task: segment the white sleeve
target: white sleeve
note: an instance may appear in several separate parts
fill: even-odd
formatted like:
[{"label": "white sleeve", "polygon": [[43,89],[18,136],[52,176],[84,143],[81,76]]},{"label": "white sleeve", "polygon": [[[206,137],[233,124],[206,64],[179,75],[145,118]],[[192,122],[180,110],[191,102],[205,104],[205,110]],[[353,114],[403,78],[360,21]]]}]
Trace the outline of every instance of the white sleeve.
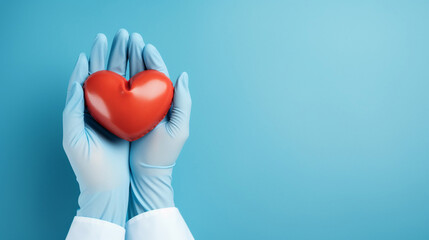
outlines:
[{"label": "white sleeve", "polygon": [[67,235],[66,240],[124,240],[125,236],[125,229],[119,225],[109,222],[93,218],[84,217],[76,216],[73,220],[72,224]]},{"label": "white sleeve", "polygon": [[194,239],[189,229],[177,208],[173,207],[169,208],[165,208],[149,211],[138,215],[129,220],[126,225],[126,239],[129,240],[194,240]]}]

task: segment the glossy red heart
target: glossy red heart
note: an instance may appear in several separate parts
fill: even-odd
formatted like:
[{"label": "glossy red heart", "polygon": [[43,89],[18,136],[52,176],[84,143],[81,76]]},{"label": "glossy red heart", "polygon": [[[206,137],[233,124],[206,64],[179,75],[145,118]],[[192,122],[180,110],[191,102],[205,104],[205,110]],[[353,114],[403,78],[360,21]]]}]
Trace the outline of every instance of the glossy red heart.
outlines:
[{"label": "glossy red heart", "polygon": [[171,105],[174,92],[173,84],[167,76],[160,72],[155,70],[149,70],[143,71],[135,75],[128,81],[123,76],[111,71],[103,70],[94,73],[89,76],[85,82],[84,87],[85,102],[89,112],[98,123],[117,136],[128,141],[133,141],[139,139],[153,129],[166,115]]}]

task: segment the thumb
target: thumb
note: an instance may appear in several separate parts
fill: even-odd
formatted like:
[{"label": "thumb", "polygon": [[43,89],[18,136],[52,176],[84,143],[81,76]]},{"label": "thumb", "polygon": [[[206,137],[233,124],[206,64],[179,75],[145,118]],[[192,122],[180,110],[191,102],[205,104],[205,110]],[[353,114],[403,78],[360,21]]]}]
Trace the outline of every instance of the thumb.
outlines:
[{"label": "thumb", "polygon": [[189,125],[191,109],[192,102],[188,86],[188,74],[184,71],[179,77],[176,83],[175,88],[175,93],[173,99],[173,105],[171,111],[169,123],[170,128],[174,136],[179,133],[182,133],[187,136],[189,133]]},{"label": "thumb", "polygon": [[64,109],[63,114],[63,145],[69,145],[75,143],[81,135],[84,129],[84,99],[82,86],[78,82],[73,82],[70,87],[69,98]]}]

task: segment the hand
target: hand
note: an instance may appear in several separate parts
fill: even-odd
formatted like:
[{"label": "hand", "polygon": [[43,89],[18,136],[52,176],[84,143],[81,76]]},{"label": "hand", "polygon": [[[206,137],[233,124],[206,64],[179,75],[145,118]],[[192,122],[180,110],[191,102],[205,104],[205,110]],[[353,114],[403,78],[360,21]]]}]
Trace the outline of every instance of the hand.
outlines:
[{"label": "hand", "polygon": [[[78,216],[96,218],[124,226],[127,214],[130,178],[129,167],[129,142],[116,137],[98,124],[85,110],[84,99],[82,85],[90,73],[105,69],[105,58],[107,54],[107,38],[100,33],[94,41],[89,63],[84,53],[80,55],[69,83],[65,108],[63,112],[63,146],[77,179],[80,189]],[[112,45],[107,70],[113,71],[121,75],[125,76],[127,64],[127,47],[129,35],[125,30],[120,30],[116,35]]]},{"label": "hand", "polygon": [[[191,99],[188,87],[188,75],[182,72],[175,85],[175,92],[172,107],[170,112],[165,119],[160,122],[153,130],[143,137],[131,143],[130,152],[130,166],[132,175],[131,182],[131,188],[132,190],[129,209],[130,218],[146,211],[162,208],[170,207],[174,207],[173,190],[171,186],[172,169],[181,150],[189,135],[189,124],[191,108]],[[150,44],[145,46],[142,37],[138,34],[132,34],[130,38],[129,50],[130,70],[131,76],[146,69],[153,69],[162,72],[169,77],[167,69],[158,51]]]}]

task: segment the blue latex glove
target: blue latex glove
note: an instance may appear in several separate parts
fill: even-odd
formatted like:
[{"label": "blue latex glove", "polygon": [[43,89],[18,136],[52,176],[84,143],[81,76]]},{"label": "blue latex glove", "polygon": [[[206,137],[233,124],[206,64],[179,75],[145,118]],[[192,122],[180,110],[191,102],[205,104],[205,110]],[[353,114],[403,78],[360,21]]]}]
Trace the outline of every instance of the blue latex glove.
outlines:
[{"label": "blue latex glove", "polygon": [[[103,34],[99,34],[94,42],[89,63],[84,53],[80,55],[69,83],[65,108],[63,112],[63,146],[75,174],[80,187],[78,216],[96,218],[124,226],[126,221],[129,195],[130,174],[129,169],[129,142],[115,136],[103,128],[86,112],[82,85],[90,73],[105,69],[105,60],[107,53],[107,39]],[[127,47],[129,35],[125,30],[120,30],[116,35],[113,42],[107,69],[125,76],[127,64]]]},{"label": "blue latex glove", "polygon": [[[188,87],[188,75],[182,72],[175,85],[175,92],[173,100],[173,104],[170,112],[165,119],[160,122],[154,129],[143,137],[131,143],[130,152],[130,166],[132,174],[131,183],[131,189],[132,189],[129,208],[130,218],[147,211],[174,206],[173,191],[171,184],[172,176],[172,170],[176,160],[189,134],[189,124],[191,108],[191,99]],[[146,69],[152,69],[160,71],[169,76],[167,69],[159,53],[154,46],[149,44],[145,46],[142,37],[137,34],[132,34],[130,38],[129,49],[130,71],[131,76]]]}]

